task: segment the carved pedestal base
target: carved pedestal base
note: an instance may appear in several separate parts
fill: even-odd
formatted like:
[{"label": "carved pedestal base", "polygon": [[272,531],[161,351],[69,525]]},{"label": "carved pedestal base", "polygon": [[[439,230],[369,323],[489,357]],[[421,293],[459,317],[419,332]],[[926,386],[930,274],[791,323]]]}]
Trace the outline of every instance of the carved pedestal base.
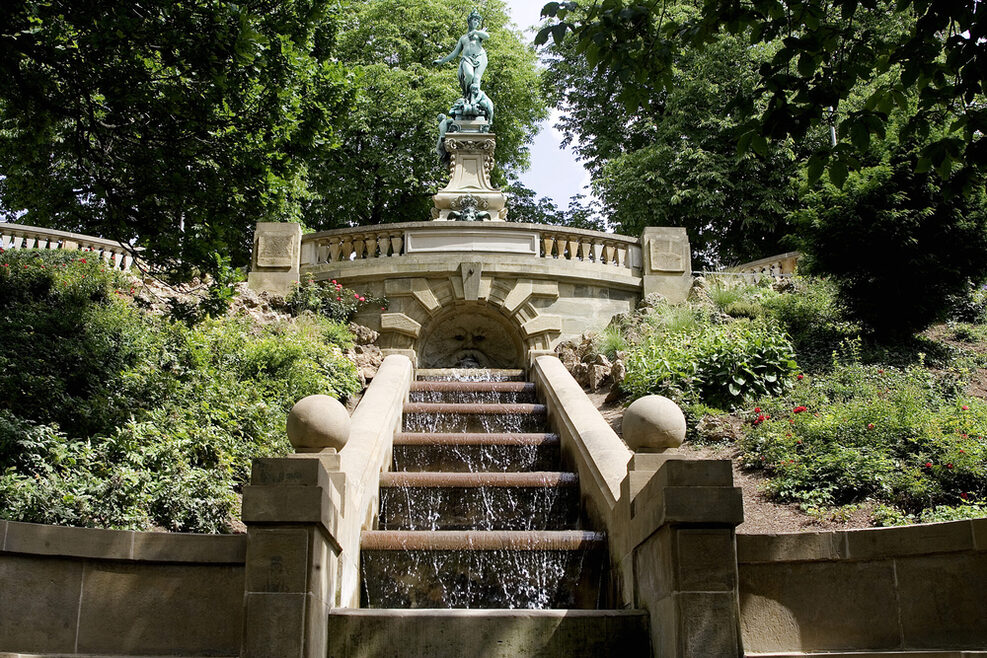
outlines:
[{"label": "carved pedestal base", "polygon": [[506,195],[500,190],[493,187],[490,181],[490,173],[494,167],[495,137],[494,133],[479,133],[460,132],[447,135],[444,144],[450,158],[450,183],[434,196],[433,220],[487,221],[506,221]]}]

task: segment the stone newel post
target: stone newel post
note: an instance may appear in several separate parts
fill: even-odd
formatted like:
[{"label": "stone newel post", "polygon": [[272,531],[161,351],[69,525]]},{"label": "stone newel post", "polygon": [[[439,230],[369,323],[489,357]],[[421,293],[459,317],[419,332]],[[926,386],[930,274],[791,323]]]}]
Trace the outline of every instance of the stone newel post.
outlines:
[{"label": "stone newel post", "polygon": [[285,295],[290,291],[292,284],[299,281],[301,266],[301,252],[302,230],[300,225],[296,223],[261,222],[256,225],[253,248],[251,270],[248,276],[248,284],[252,290],[269,292]]}]

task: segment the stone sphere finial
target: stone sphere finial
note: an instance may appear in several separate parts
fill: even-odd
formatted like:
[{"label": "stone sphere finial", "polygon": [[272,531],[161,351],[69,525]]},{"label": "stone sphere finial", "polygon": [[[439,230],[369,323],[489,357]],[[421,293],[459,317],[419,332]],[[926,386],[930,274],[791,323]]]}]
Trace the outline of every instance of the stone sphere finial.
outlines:
[{"label": "stone sphere finial", "polygon": [[287,418],[287,431],[288,437],[296,452],[305,453],[318,452],[327,448],[342,449],[349,437],[350,429],[350,417],[345,407],[336,399],[323,395],[315,395],[303,399],[294,405]]},{"label": "stone sphere finial", "polygon": [[622,421],[622,431],[625,442],[634,452],[661,452],[667,449],[680,447],[686,438],[686,420],[684,414],[676,403],[665,397],[657,395],[649,395],[635,401],[625,410]]}]

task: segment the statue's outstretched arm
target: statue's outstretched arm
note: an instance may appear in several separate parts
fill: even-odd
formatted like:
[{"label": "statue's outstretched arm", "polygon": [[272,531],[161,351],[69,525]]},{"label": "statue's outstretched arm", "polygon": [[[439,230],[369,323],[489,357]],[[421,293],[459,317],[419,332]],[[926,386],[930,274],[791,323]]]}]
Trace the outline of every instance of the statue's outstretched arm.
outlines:
[{"label": "statue's outstretched arm", "polygon": [[442,58],[437,59],[433,61],[433,64],[442,64],[446,63],[450,61],[456,57],[462,52],[463,46],[463,39],[461,38],[452,52],[448,55]]}]

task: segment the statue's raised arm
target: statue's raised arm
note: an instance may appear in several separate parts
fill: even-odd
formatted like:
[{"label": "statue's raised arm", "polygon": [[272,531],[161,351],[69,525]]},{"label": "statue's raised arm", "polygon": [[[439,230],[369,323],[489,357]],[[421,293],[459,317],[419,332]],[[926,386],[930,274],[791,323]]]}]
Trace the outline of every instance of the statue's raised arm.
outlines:
[{"label": "statue's raised arm", "polygon": [[479,88],[482,84],[482,77],[487,67],[488,59],[483,44],[489,38],[489,34],[481,28],[483,17],[474,9],[468,17],[468,33],[460,38],[454,50],[446,57],[434,60],[434,64],[443,64],[449,62],[457,56],[461,57],[458,76],[464,100],[470,97],[470,91],[475,83]]}]

